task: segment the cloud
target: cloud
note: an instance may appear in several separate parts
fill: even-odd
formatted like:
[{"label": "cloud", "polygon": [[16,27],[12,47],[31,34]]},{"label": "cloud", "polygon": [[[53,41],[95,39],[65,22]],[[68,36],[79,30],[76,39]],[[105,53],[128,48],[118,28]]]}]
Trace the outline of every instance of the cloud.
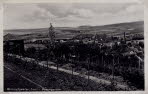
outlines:
[{"label": "cloud", "polygon": [[84,18],[88,18],[93,17],[96,15],[92,10],[86,9],[80,8],[82,9],[74,9],[72,12],[72,14],[76,14],[74,15],[76,16]]},{"label": "cloud", "polygon": [[37,7],[31,14],[26,14],[22,17],[23,19],[22,20],[26,22],[29,21],[31,21],[44,20],[42,21],[47,20],[52,18],[53,19],[57,17],[51,13],[49,12],[51,11],[47,11],[43,9]]},{"label": "cloud", "polygon": [[144,11],[144,7],[142,6],[136,5],[132,5],[128,7],[124,10],[129,13],[142,12]]},{"label": "cloud", "polygon": [[51,21],[52,22],[55,23],[56,26],[70,26],[89,25],[101,25],[115,23],[125,22],[129,21],[133,21],[142,20],[143,18],[143,6],[142,4],[130,3],[117,4],[115,3],[53,3],[47,4],[43,3],[45,4],[8,4],[4,6],[4,28],[32,28],[47,27]]},{"label": "cloud", "polygon": [[56,20],[56,21],[60,20],[71,21],[79,20],[89,18],[95,17],[95,15],[97,15],[95,12],[90,9],[86,9],[82,7],[74,7],[71,3],[70,5],[66,4],[55,4],[57,5],[51,4],[37,4],[37,7],[35,11],[33,12],[31,13],[33,14],[26,15],[24,16],[29,16],[25,18],[31,18],[27,20],[30,21],[32,20],[30,19],[35,20],[46,20],[51,18],[52,19]]},{"label": "cloud", "polygon": [[49,11],[54,15],[58,17],[64,17],[70,15],[70,12],[72,8],[72,5],[70,4],[65,4],[61,3],[63,4],[57,3],[56,4],[54,3],[50,4],[37,4],[38,7],[46,11]]},{"label": "cloud", "polygon": [[87,3],[75,3],[71,4],[67,3],[66,5],[66,3],[62,4],[64,3],[60,4],[59,3],[57,4],[37,4],[38,7],[43,10],[47,12],[51,12],[49,13],[57,17],[56,19],[63,19],[63,18],[72,16],[75,17],[80,17],[82,19],[86,19],[90,18],[97,17],[109,14],[109,15],[117,12],[121,10],[126,7],[124,4],[107,4],[109,3],[105,4]]},{"label": "cloud", "polygon": [[92,18],[94,17],[103,16],[105,15],[106,17],[108,13],[109,15],[109,16],[113,14],[116,14],[124,10],[125,11],[126,11],[129,9],[125,10],[125,9],[130,6],[131,6],[131,3],[125,4],[107,3],[101,4],[103,3],[69,3],[71,4],[67,3],[54,3],[50,4],[37,4],[37,7],[45,11],[46,12],[50,12],[50,14],[51,14],[60,19],[61,17],[61,19],[69,16],[73,16],[72,15],[77,17],[81,17],[82,19],[87,18],[85,19],[92,17]]},{"label": "cloud", "polygon": [[115,17],[120,16],[121,18],[125,17],[124,18],[128,17],[126,18],[130,20],[130,21],[134,20],[132,21],[136,20],[134,21],[139,20],[144,20],[144,8],[142,4],[132,4],[126,7],[122,10],[120,11],[116,14],[117,16]]}]

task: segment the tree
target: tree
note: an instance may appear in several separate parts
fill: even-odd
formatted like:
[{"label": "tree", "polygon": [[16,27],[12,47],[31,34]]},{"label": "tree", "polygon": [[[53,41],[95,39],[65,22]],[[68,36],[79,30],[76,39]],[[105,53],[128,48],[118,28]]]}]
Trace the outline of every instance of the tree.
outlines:
[{"label": "tree", "polygon": [[36,49],[33,47],[29,47],[31,48],[27,48],[26,52],[25,52],[27,57],[35,58],[35,55],[37,58]]},{"label": "tree", "polygon": [[139,46],[143,48],[144,48],[144,42],[139,42]]}]

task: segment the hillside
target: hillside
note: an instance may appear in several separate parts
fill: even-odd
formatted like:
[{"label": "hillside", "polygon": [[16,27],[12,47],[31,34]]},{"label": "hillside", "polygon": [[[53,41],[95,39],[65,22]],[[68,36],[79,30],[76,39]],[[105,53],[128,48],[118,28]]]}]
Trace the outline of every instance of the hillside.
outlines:
[{"label": "hillside", "polygon": [[[76,28],[72,27],[55,27],[56,37],[59,38],[72,38],[72,37],[81,33],[84,34],[82,33],[89,34],[100,34],[115,35],[119,35],[117,36],[123,35],[123,32],[127,32],[125,33],[128,34],[128,35],[137,33],[144,34],[144,22],[142,21],[139,21],[135,22],[121,23],[108,25],[98,26],[80,26]],[[5,39],[10,39],[13,37],[9,34],[12,34],[14,38],[20,39],[24,39],[41,38],[47,38],[48,36],[48,28],[41,28],[37,29],[24,29],[8,30],[4,30],[4,39],[7,38]],[[7,35],[8,33],[9,35],[9,36]]]},{"label": "hillside", "polygon": [[122,23],[115,24],[100,26],[94,26],[84,27],[82,28],[82,26],[79,27],[79,29],[82,29],[85,31],[86,30],[90,32],[86,32],[91,34],[96,33],[101,34],[116,35],[120,35],[124,33],[122,32],[126,32],[127,34],[142,33],[143,35],[144,31],[144,22],[143,21],[140,21],[136,22]]}]

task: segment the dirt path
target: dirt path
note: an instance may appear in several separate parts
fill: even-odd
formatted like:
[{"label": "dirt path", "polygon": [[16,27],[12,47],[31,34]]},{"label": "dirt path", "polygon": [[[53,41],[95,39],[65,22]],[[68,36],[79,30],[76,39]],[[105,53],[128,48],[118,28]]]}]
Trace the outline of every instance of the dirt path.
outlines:
[{"label": "dirt path", "polygon": [[[103,79],[92,76],[89,76],[89,79],[97,83],[103,83],[109,85],[111,84],[111,81],[110,81]],[[88,76],[83,74],[81,74],[77,72],[73,72],[73,75],[76,75],[82,77],[86,79],[88,79]],[[126,85],[120,84],[118,83],[116,87],[116,88],[127,89],[128,89],[128,86]],[[64,69],[59,67],[59,69],[57,70],[70,74],[72,74],[72,71],[70,70]],[[47,64],[46,62],[40,62],[39,64],[40,66],[44,66],[47,67]],[[48,68],[50,68],[55,70],[58,68],[56,67],[52,65],[53,66],[49,65]],[[48,62],[51,63],[53,62]]]}]

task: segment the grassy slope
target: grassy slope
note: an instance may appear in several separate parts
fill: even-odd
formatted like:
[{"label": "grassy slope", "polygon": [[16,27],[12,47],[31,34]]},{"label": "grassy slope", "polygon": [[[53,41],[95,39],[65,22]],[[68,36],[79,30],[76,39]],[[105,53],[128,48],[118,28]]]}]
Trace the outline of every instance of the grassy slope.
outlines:
[{"label": "grassy slope", "polygon": [[39,88],[35,85],[26,80],[19,75],[5,68],[4,69],[4,73],[5,71],[4,78],[4,91],[16,91],[22,89],[26,89],[24,90],[30,89],[32,89],[30,88],[37,90],[35,89],[39,90],[41,88]]}]

